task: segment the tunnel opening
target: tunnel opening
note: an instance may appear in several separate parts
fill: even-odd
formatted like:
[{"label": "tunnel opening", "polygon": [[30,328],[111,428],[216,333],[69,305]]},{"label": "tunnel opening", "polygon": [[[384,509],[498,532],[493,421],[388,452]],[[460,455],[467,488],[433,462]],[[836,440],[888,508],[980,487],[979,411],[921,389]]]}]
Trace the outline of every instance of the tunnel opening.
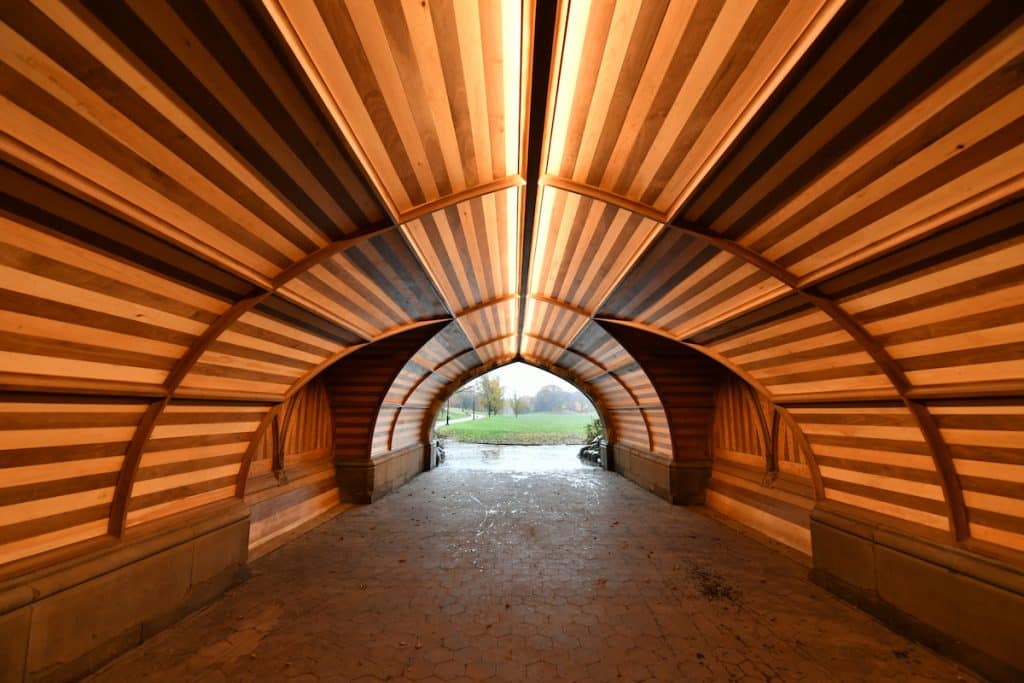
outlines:
[{"label": "tunnel opening", "polygon": [[563,471],[608,464],[601,456],[607,445],[606,423],[599,411],[596,402],[575,384],[544,369],[522,362],[512,362],[462,380],[441,400],[431,424],[431,441],[436,445],[439,463],[447,463],[449,469],[475,469],[528,472]]}]

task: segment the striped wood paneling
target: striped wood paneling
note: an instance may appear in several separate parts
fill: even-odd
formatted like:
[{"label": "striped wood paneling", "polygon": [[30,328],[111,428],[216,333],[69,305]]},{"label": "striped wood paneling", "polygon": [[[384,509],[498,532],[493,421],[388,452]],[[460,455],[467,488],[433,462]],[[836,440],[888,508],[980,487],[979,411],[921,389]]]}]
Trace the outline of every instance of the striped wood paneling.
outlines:
[{"label": "striped wood paneling", "polygon": [[447,311],[415,256],[396,230],[370,238],[321,263],[294,279],[279,290],[282,296],[367,339],[375,338],[385,332],[412,322],[446,317]]},{"label": "striped wood paneling", "polygon": [[557,365],[585,382],[589,382],[596,377],[605,373],[607,369],[596,363],[594,359],[588,358],[574,350],[566,349],[562,354],[558,360]]},{"label": "striped wood paneling", "polygon": [[906,407],[894,405],[792,407],[789,411],[807,437],[823,481],[825,498],[919,527],[949,531],[948,511],[934,462],[916,421]]},{"label": "striped wood paneling", "polygon": [[763,412],[762,407],[745,383],[733,377],[728,377],[720,384],[715,397],[715,413],[713,433],[713,446],[715,458],[763,472],[769,471],[771,464],[767,459],[772,447],[772,414]]},{"label": "striped wood paneling", "polygon": [[[773,434],[774,408],[764,402],[740,379],[730,376],[723,379],[715,395],[715,412],[712,433],[712,474],[705,497],[708,506],[808,555],[811,550],[809,513],[815,502],[810,484],[805,476],[794,475],[792,469],[783,467],[783,457],[774,449],[776,441]],[[788,450],[785,456],[790,463],[794,457],[792,450]]]},{"label": "striped wood paneling", "polygon": [[839,34],[806,65],[807,69],[750,131],[740,147],[682,212],[689,221],[723,232],[801,276],[816,278],[853,263],[863,262],[898,243],[930,231],[1023,189],[1024,143],[1020,118],[1024,103],[1020,72],[1024,49],[1024,10],[1019,3],[899,3],[867,2],[848,14]]},{"label": "striped wood paneling", "polygon": [[323,381],[318,378],[305,386],[290,399],[278,414],[280,430],[268,429],[263,433],[258,453],[267,455],[255,458],[251,464],[245,494],[245,502],[250,508],[251,520],[249,542],[251,550],[260,546],[313,518],[337,508],[341,504],[333,463],[333,424],[328,395]]},{"label": "striped wood paneling", "polygon": [[[532,336],[528,331],[523,335],[520,347],[520,353],[525,360],[535,365],[546,367],[556,364],[564,352],[564,345],[554,344],[540,338]],[[529,308],[532,300],[528,300],[527,307]]]},{"label": "striped wood paneling", "polygon": [[610,423],[610,431],[614,436],[614,443],[625,445],[646,453],[655,452],[667,459],[671,459],[671,446],[659,442],[652,445],[653,438],[647,421],[642,411],[637,408],[624,407],[622,408],[609,408],[607,413]]},{"label": "striped wood paneling", "polygon": [[202,403],[173,403],[164,409],[145,445],[127,507],[127,526],[133,526],[234,496],[241,462],[252,438],[269,406]]},{"label": "striped wood paneling", "polygon": [[331,454],[333,428],[329,399],[322,378],[318,377],[306,385],[287,401],[277,414],[273,425],[268,426],[260,436],[248,473],[250,481],[261,476],[273,473],[275,469],[311,459],[328,458]]},{"label": "striped wood paneling", "polygon": [[126,449],[147,406],[143,403],[9,394],[0,398],[0,565],[107,534],[112,499]]},{"label": "striped wood paneling", "polygon": [[519,0],[403,2],[367,2],[360,0],[324,3],[300,3],[271,0],[272,14],[329,106],[360,151],[397,213],[520,171],[522,8]]},{"label": "striped wood paneling", "polygon": [[201,254],[204,258],[261,283],[324,244],[385,220],[385,213],[285,62],[243,5],[228,2],[40,4],[19,0],[6,4],[0,27],[0,87],[7,96],[0,105],[7,135],[0,143],[4,152],[51,175],[80,194],[123,213],[147,229]]},{"label": "striped wood paneling", "polygon": [[369,345],[350,354],[324,371],[323,378],[330,400],[334,426],[334,455],[337,460],[365,460],[370,458],[372,453],[379,452],[382,445],[386,448],[387,432],[378,427],[383,423],[389,424],[387,414],[397,410],[397,406],[383,403],[390,387],[401,375],[403,368],[411,357],[432,338],[452,323],[434,323],[402,332]]},{"label": "striped wood paneling", "polygon": [[547,341],[549,346],[566,348],[589,321],[589,317],[569,307],[530,297],[526,301],[526,312],[524,322],[524,335],[529,335],[532,339],[523,338],[523,353],[527,353],[528,344],[537,351],[543,348],[537,345]]},{"label": "striped wood paneling", "polygon": [[1019,392],[1024,388],[1024,230],[1024,202],[1018,201],[980,216],[820,285],[823,291],[834,297],[882,344],[903,369],[912,388],[947,393],[988,391]]},{"label": "striped wood paneling", "polygon": [[1024,401],[1015,399],[1000,402],[984,401],[958,403],[950,402],[929,406],[930,413],[935,417],[944,440],[948,443],[968,511],[971,536],[976,539],[1016,551],[1024,551]]},{"label": "striped wood paneling", "polygon": [[178,359],[218,316],[249,289],[242,281],[6,165],[0,163],[0,329],[0,377],[4,384],[22,387],[43,386],[68,390],[98,388],[125,391],[152,391],[159,388]]},{"label": "striped wood paneling", "polygon": [[535,229],[534,246],[530,267],[530,293],[567,303],[577,309],[593,314],[659,231],[659,224],[642,216],[606,203],[547,186],[542,189],[540,219]]},{"label": "striped wood paneling", "polygon": [[402,229],[453,313],[458,315],[471,307],[513,295],[518,289],[519,249],[519,196],[517,187],[487,194],[446,207],[405,224]]},{"label": "striped wood paneling", "polygon": [[428,433],[429,427],[435,416],[434,411],[428,408],[416,407],[407,405],[402,408],[395,421],[388,450],[393,451],[424,443],[425,439],[425,426]]},{"label": "striped wood paneling", "polygon": [[290,399],[288,404],[281,411],[283,428],[281,434],[285,466],[306,459],[306,454],[322,452],[332,447],[332,420],[328,396],[321,377],[308,384]]},{"label": "striped wood paneling", "polygon": [[515,334],[518,320],[518,299],[510,298],[497,303],[478,308],[457,318],[458,323],[471,343],[478,348],[485,343]]},{"label": "striped wood paneling", "polygon": [[805,302],[798,295],[792,295],[691,337],[690,341],[703,345],[746,373],[770,392],[775,400],[811,396],[846,396],[862,398],[896,397],[896,390],[881,369],[859,343],[823,311]]},{"label": "striped wood paneling", "polygon": [[597,322],[590,321],[575,339],[569,349],[590,360],[600,365],[603,370],[610,370],[628,363],[633,360],[623,347],[612,337]]},{"label": "striped wood paneling", "polygon": [[678,339],[685,339],[703,330],[778,299],[791,291],[786,285],[747,262],[676,230],[668,229],[658,237],[605,302],[598,313],[601,317],[639,322],[661,330]]},{"label": "striped wood paneling", "polygon": [[667,416],[648,376],[630,353],[600,325],[591,320],[574,340],[562,361],[567,367],[587,369],[587,365],[592,364],[601,369],[597,376],[583,375],[603,402],[612,423],[616,441],[645,452],[653,452],[668,458],[672,457],[674,446]]},{"label": "striped wood paneling", "polygon": [[193,396],[222,395],[245,397],[252,394],[283,397],[296,381],[333,356],[365,341],[354,333],[307,311],[274,294],[243,315],[210,344],[182,382],[180,393]]},{"label": "striped wood paneling", "polygon": [[765,99],[765,83],[776,82],[824,25],[815,19],[833,14],[838,3],[815,1],[752,0],[647,2],[570,2],[559,64],[553,116],[549,123],[547,173],[601,188],[668,214],[695,180],[702,167],[737,122],[746,118],[752,101]]},{"label": "striped wood paneling", "polygon": [[[807,451],[797,427],[793,426],[785,419],[776,419],[774,434],[774,451],[777,465],[779,472],[810,480],[812,473],[810,463],[810,455]],[[783,409],[775,408],[777,413]]]},{"label": "striped wood paneling", "polygon": [[[664,411],[671,438],[671,455],[674,460],[709,460],[709,438],[714,412],[714,393],[722,371],[718,364],[699,353],[678,344],[664,337],[614,323],[604,322],[600,325],[635,361],[635,367],[629,366],[617,372],[629,386],[637,387],[636,396],[641,405]],[[648,380],[649,388],[632,378],[640,374]]]},{"label": "striped wood paneling", "polygon": [[[452,322],[444,327],[418,349],[412,357],[402,368],[389,387],[374,423],[371,449],[372,457],[388,453],[394,425],[403,407],[418,410],[427,409],[448,386],[483,363],[458,322]],[[402,419],[407,421],[408,415],[403,414]]]}]

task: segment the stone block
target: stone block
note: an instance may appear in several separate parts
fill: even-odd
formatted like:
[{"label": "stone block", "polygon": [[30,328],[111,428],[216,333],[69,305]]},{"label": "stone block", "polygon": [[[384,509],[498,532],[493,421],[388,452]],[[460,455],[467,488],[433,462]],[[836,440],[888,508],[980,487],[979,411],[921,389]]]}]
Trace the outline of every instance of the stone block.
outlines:
[{"label": "stone block", "polygon": [[916,629],[915,636],[932,646],[945,651],[995,680],[1022,680],[1018,677],[1024,670],[1024,649],[1021,645],[1024,634],[1024,596],[892,549],[881,546],[876,549],[879,596],[883,602],[924,625],[927,629]]},{"label": "stone block", "polygon": [[[876,589],[875,574],[874,545],[872,540],[853,534],[812,518],[810,526],[812,543],[812,556],[814,571],[812,577],[820,584],[835,583],[836,578],[849,588],[864,592],[863,599],[873,598]],[[825,585],[829,589],[838,592],[836,585]],[[848,599],[853,599],[852,595],[843,595]]]},{"label": "stone block", "polygon": [[339,488],[340,496],[342,501],[363,504],[372,503],[374,487],[374,465],[370,460],[363,461],[335,461],[336,480]]},{"label": "stone block", "polygon": [[671,463],[669,470],[670,484],[670,500],[673,504],[682,505],[697,505],[704,504],[707,485],[710,479],[711,471],[711,461],[696,461],[679,461]]},{"label": "stone block", "polygon": [[228,571],[233,572],[246,563],[248,554],[249,520],[243,519],[199,537],[195,541],[195,548],[192,571],[192,585],[200,584],[210,579],[221,575]]},{"label": "stone block", "polygon": [[72,677],[90,670],[108,658],[141,641],[141,623],[161,614],[185,599],[189,590],[193,556],[192,544],[172,548],[56,594],[33,605],[27,667],[28,677],[33,680],[47,678],[52,670],[62,672],[58,678]]},{"label": "stone block", "polygon": [[813,580],[879,618],[890,627],[968,665],[992,681],[1024,681],[1024,648],[1020,648],[1024,622],[1024,575],[1018,569],[962,549],[918,538],[881,525],[866,523],[819,507],[812,514]]},{"label": "stone block", "polygon": [[30,625],[30,608],[24,607],[0,616],[0,683],[13,683],[22,681],[24,674],[24,670]]}]

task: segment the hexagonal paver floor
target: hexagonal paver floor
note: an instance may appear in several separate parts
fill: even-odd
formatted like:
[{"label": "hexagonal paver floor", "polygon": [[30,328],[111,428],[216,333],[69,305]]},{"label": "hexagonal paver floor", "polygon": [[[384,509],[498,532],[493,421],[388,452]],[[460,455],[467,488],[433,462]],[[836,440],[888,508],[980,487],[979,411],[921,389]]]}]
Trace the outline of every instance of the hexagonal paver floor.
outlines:
[{"label": "hexagonal paver floor", "polygon": [[426,473],[377,503],[349,511],[252,564],[252,578],[222,599],[152,638],[99,672],[94,681],[588,681],[966,681],[975,679],[955,664],[898,635],[809,582],[806,566],[703,513],[669,504],[615,474],[585,467],[503,469],[490,462],[477,468],[469,458]]}]

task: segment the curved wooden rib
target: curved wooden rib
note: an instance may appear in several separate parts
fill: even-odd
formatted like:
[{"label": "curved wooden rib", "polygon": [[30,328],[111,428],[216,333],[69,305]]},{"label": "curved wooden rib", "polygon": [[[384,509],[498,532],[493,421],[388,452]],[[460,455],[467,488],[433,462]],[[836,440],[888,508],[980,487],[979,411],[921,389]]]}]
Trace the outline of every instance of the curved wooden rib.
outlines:
[{"label": "curved wooden rib", "polygon": [[[603,373],[595,376],[590,381],[605,374],[609,375],[622,386],[623,390],[628,394],[635,405],[639,407],[640,404],[635,394],[625,383],[619,376],[614,373],[614,368],[609,368],[591,357],[577,351],[571,351],[603,370]],[[550,345],[561,347],[561,343],[536,335],[523,333],[524,335]],[[631,360],[635,361],[632,356],[627,353]],[[555,364],[551,364],[551,367],[560,367]],[[538,365],[535,361],[530,364]],[[562,346],[563,350],[568,350],[568,349]]]},{"label": "curved wooden rib", "polygon": [[930,451],[947,505],[947,514],[953,539],[958,542],[966,539],[969,535],[968,519],[961,486],[948,449],[931,414],[921,405],[908,396],[910,383],[901,367],[882,345],[836,302],[820,293],[812,286],[801,285],[798,277],[745,246],[693,225],[669,223],[671,227],[719,248],[743,260],[784,283],[820,310],[852,337],[882,370],[915,420]]},{"label": "curved wooden rib", "polygon": [[123,535],[126,524],[127,507],[141,460],[144,448],[158,420],[170,399],[168,397],[152,403],[143,414],[124,455],[124,460],[117,481],[111,507],[107,533],[118,538]]},{"label": "curved wooden rib", "polygon": [[666,223],[669,217],[665,214],[657,211],[648,205],[633,201],[616,194],[591,186],[579,183],[575,181],[557,176],[545,175],[539,179],[540,184],[608,204],[645,217],[660,223]]},{"label": "curved wooden rib", "polygon": [[[969,534],[966,508],[960,483],[946,445],[932,416],[924,407],[912,398],[913,390],[903,370],[886,349],[837,303],[819,292],[814,286],[805,283],[796,275],[745,246],[702,227],[682,221],[676,220],[665,223],[666,227],[680,231],[743,260],[786,285],[824,313],[853,338],[882,370],[915,420],[930,451],[945,497],[952,536],[957,542],[966,539]],[[585,185],[562,179],[545,178],[549,185],[634,212],[655,220],[666,221],[649,208]],[[750,375],[714,354],[715,359],[727,366],[759,391],[770,398],[777,408],[781,409],[764,386]],[[668,335],[642,323],[613,320],[611,322],[628,325],[664,336]],[[686,345],[711,356],[709,350],[693,344]],[[820,486],[819,475],[815,474],[815,488]],[[799,427],[797,432],[806,440]]]},{"label": "curved wooden rib", "polygon": [[[297,261],[273,278],[268,288],[253,294],[237,302],[208,327],[204,333],[195,339],[189,349],[175,365],[165,381],[165,388],[173,396],[188,373],[206,351],[230,325],[293,280],[330,258],[356,245],[364,242],[374,237],[386,234],[397,229],[396,224],[383,227],[374,228],[331,243]],[[354,331],[346,330],[358,337]]]},{"label": "curved wooden rib", "polygon": [[456,318],[465,316],[486,308],[508,302],[517,298],[517,294],[509,294],[484,301],[472,305],[453,313]]},{"label": "curved wooden rib", "polygon": [[199,336],[192,343],[189,348],[175,364],[164,382],[164,387],[169,395],[173,396],[188,373],[212,344],[235,322],[243,315],[268,298],[271,294],[271,290],[266,290],[251,295],[236,302],[216,320]]},{"label": "curved wooden rib", "polygon": [[412,208],[400,214],[398,221],[401,225],[456,204],[496,192],[525,185],[525,181],[520,175],[515,174],[486,183],[442,197],[438,199]]},{"label": "curved wooden rib", "polygon": [[252,461],[261,438],[267,429],[273,422],[285,404],[281,402],[271,407],[264,416],[252,436],[241,461],[236,479],[235,492],[235,497],[243,499]]}]

